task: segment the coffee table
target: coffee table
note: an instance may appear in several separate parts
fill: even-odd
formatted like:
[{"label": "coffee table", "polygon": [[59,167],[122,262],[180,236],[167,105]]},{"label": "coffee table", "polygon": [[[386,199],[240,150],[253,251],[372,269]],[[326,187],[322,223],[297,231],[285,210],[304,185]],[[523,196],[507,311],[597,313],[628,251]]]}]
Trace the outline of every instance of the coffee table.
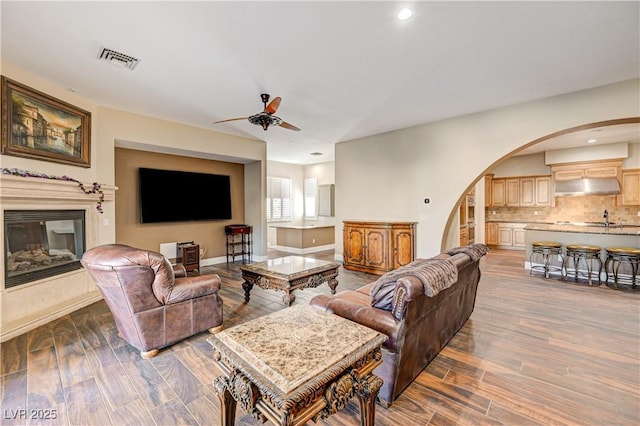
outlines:
[{"label": "coffee table", "polygon": [[338,274],[339,263],[299,256],[287,256],[241,266],[242,277],[245,281],[242,285],[245,292],[245,301],[249,302],[251,290],[255,284],[264,289],[272,289],[284,291],[283,301],[285,305],[290,306],[296,297],[291,293],[296,289],[313,288],[327,282],[333,295],[339,282],[335,278]]},{"label": "coffee table", "polygon": [[213,347],[213,358],[225,373],[214,380],[214,387],[221,404],[221,425],[230,426],[234,424],[237,403],[257,420],[263,422],[267,420],[279,425],[301,425],[310,420],[316,422],[344,408],[353,397],[357,396],[359,401],[361,425],[373,426],[375,418],[375,399],[383,381],[371,372],[382,362],[381,346],[386,339],[386,335],[333,314],[322,311],[309,305],[296,305],[224,330],[208,339]]}]

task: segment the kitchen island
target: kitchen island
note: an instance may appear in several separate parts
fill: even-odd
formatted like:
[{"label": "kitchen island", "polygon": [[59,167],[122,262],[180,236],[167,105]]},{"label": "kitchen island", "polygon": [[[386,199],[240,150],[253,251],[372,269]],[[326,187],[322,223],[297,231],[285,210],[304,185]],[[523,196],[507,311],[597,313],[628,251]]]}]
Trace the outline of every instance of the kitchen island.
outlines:
[{"label": "kitchen island", "polygon": [[278,225],[271,227],[276,229],[276,239],[277,249],[282,251],[299,254],[305,254],[335,248],[335,227],[332,225]]},{"label": "kitchen island", "polygon": [[[569,244],[578,244],[595,245],[602,248],[600,257],[602,261],[606,260],[606,247],[615,246],[640,248],[640,225],[610,225],[610,226],[569,223],[557,223],[553,224],[543,223],[530,223],[525,228],[526,255],[525,262],[525,268],[530,269],[531,244],[535,241],[554,241],[560,243],[565,247]],[[560,266],[561,262],[557,257],[551,260],[551,266]],[[627,269],[627,265],[623,265],[620,270],[621,274],[631,273]],[[556,276],[560,276],[560,271],[552,271]],[[534,265],[541,265],[541,263],[534,263]]]}]

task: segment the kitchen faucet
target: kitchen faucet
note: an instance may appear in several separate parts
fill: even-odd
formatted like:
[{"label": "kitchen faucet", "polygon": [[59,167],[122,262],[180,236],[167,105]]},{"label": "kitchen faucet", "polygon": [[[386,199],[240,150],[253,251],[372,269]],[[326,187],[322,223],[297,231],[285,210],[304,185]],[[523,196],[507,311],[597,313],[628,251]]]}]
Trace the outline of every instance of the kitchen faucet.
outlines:
[{"label": "kitchen faucet", "polygon": [[605,223],[605,227],[609,227],[610,225],[609,219],[609,215],[608,210],[605,209],[604,214]]}]

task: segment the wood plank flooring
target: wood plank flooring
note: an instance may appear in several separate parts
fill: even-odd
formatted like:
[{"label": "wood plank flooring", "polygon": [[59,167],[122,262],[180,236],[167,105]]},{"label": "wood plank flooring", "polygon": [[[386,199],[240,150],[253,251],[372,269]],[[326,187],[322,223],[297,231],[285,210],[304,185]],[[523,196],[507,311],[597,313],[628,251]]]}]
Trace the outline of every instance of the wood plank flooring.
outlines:
[{"label": "wood plank flooring", "polygon": [[[388,410],[377,405],[376,425],[640,425],[640,292],[632,289],[617,290],[529,275],[523,268],[524,252],[492,250],[482,261],[482,275],[474,313],[461,331]],[[177,344],[149,360],[141,359],[138,352],[118,337],[114,321],[102,300],[0,345],[0,425],[214,425],[219,423],[219,404],[211,383],[221,373],[210,359],[211,349],[205,332]],[[223,280],[224,324],[226,328],[283,308],[282,293],[253,287],[249,304],[244,303],[238,266],[225,264],[203,268],[203,273],[219,273]],[[356,288],[376,278],[370,275],[340,269],[338,290]],[[325,425],[359,425],[358,405],[353,401],[346,409],[321,423]],[[295,304],[307,303],[316,294],[330,292],[326,285],[297,292]],[[238,409],[238,425],[260,424]],[[319,253],[315,257],[332,259],[333,251]],[[283,255],[274,251],[270,256]]]}]

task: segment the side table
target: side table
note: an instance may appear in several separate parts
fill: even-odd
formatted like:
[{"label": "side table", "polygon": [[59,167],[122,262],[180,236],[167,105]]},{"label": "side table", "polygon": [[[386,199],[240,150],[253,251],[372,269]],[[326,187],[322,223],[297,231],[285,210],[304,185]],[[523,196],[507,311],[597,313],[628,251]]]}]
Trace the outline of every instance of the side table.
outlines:
[{"label": "side table", "polygon": [[235,257],[240,256],[242,260],[242,263],[251,263],[252,231],[252,226],[241,224],[237,224],[235,225],[229,225],[225,226],[227,263],[229,263],[229,259],[233,264],[235,261]]},{"label": "side table", "polygon": [[187,272],[199,271],[200,258],[199,245],[192,242],[187,242],[185,243],[177,243],[177,262],[183,264]]}]

